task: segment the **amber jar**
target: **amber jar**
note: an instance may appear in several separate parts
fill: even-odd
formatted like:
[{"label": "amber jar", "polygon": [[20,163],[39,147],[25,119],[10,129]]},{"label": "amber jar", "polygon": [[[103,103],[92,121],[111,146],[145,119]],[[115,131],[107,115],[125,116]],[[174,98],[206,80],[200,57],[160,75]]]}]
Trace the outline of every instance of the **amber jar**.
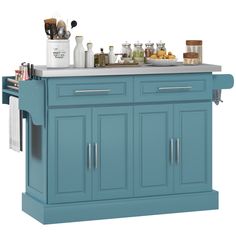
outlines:
[{"label": "amber jar", "polygon": [[197,64],[201,64],[202,62],[202,40],[186,40],[186,51],[189,52],[198,53],[199,63]]},{"label": "amber jar", "polygon": [[187,53],[183,53],[183,64],[188,65],[195,65],[200,64],[199,59],[199,54],[194,52],[185,52]]}]

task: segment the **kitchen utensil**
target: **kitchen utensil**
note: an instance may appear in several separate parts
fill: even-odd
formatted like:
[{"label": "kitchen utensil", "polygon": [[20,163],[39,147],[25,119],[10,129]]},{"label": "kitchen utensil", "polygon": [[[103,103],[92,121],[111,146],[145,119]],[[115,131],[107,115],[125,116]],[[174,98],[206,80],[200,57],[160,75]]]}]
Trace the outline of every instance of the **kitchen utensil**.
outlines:
[{"label": "kitchen utensil", "polygon": [[77,21],[73,20],[72,22],[71,20],[71,29],[77,26]]},{"label": "kitchen utensil", "polygon": [[66,31],[64,35],[64,39],[69,39],[71,35],[70,31]]},{"label": "kitchen utensil", "polygon": [[51,24],[50,27],[50,39],[54,39],[54,36],[58,35],[57,34],[57,29],[56,24]]},{"label": "kitchen utensil", "polygon": [[50,35],[50,39],[54,39],[53,38],[57,33],[56,22],[58,21],[54,18],[49,18],[51,19],[46,19],[44,20],[45,26],[45,31],[47,35]]},{"label": "kitchen utensil", "polygon": [[34,72],[34,66],[35,65],[31,64],[31,67],[30,72],[31,70],[30,78],[33,79],[35,73]]},{"label": "kitchen utensil", "polygon": [[63,20],[59,20],[57,24],[57,28],[59,31],[59,28],[64,28],[66,32],[66,24]]},{"label": "kitchen utensil", "polygon": [[31,72],[30,63],[27,63],[27,71],[29,79],[31,79],[31,78],[30,75],[31,77]]},{"label": "kitchen utensil", "polygon": [[63,39],[65,34],[65,27],[62,26],[56,29],[59,30],[57,32],[57,36],[58,34],[59,39]]}]

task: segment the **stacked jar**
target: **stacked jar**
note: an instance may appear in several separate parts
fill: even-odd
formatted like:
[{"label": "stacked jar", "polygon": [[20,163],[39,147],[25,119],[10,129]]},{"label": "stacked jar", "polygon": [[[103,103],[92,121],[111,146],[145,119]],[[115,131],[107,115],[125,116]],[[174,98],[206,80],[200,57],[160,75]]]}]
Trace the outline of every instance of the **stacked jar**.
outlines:
[{"label": "stacked jar", "polygon": [[199,54],[194,52],[185,52],[187,53],[183,53],[183,64],[188,65],[195,65],[200,64],[199,61]]},{"label": "stacked jar", "polygon": [[202,40],[186,40],[186,49],[187,53],[197,53],[198,55],[198,63],[196,64],[202,64]]}]

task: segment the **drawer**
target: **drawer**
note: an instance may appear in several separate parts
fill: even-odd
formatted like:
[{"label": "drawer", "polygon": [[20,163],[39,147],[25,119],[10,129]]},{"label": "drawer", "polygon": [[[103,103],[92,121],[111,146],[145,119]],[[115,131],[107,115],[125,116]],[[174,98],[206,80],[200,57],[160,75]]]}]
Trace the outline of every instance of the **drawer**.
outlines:
[{"label": "drawer", "polygon": [[107,77],[85,77],[77,78],[79,77],[51,78],[48,79],[48,102],[49,106],[72,105],[95,104],[121,103],[133,102],[133,77],[115,76],[109,76]]},{"label": "drawer", "polygon": [[134,94],[134,98],[135,102],[148,102],[161,101],[159,102],[168,101],[173,101],[196,100],[207,100],[212,98],[212,73],[200,73],[198,74],[186,74],[164,75],[158,75],[136,76],[135,79]]}]

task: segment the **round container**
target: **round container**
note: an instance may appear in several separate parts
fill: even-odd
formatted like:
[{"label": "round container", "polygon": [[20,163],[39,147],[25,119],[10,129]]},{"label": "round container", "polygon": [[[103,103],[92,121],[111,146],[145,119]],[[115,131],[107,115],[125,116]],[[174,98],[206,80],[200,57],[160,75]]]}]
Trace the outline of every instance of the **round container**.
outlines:
[{"label": "round container", "polygon": [[154,54],[154,43],[149,42],[145,44],[145,58],[149,58],[150,56]]},{"label": "round container", "polygon": [[156,48],[157,46],[156,51],[156,52],[161,51],[166,51],[165,44],[164,42],[160,41],[157,43],[156,44]]},{"label": "round container", "polygon": [[187,52],[191,52],[198,53],[199,63],[200,65],[202,62],[202,40],[186,40],[186,50]]},{"label": "round container", "polygon": [[145,63],[144,62],[144,51],[142,47],[142,43],[137,42],[137,43],[134,44],[133,55],[133,60],[138,63],[141,64]]},{"label": "round container", "polygon": [[70,44],[69,40],[65,40],[61,39],[63,40],[48,40],[47,43],[47,67],[50,68],[62,68],[69,67],[70,63]]},{"label": "round container", "polygon": [[126,42],[122,44],[122,54],[124,55],[125,53],[125,57],[128,58],[132,58],[132,53],[131,44],[127,42]]},{"label": "round container", "polygon": [[199,59],[199,54],[194,52],[186,52],[188,53],[183,53],[183,64],[188,65],[195,65],[200,64]]}]

